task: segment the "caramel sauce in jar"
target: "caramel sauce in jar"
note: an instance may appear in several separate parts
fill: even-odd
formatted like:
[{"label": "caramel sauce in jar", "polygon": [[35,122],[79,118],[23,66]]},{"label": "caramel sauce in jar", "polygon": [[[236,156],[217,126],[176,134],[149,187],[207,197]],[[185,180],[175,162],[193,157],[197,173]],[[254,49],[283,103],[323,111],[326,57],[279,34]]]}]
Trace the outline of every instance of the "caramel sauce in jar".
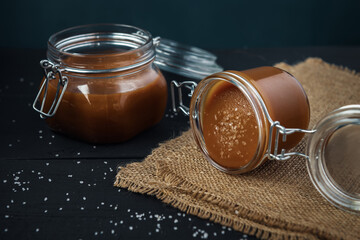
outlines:
[{"label": "caramel sauce in jar", "polygon": [[51,117],[46,117],[46,122],[52,130],[82,140],[93,143],[110,143],[126,141],[159,122],[162,118],[166,107],[167,97],[167,84],[161,72],[154,63],[155,57],[155,48],[151,34],[138,28],[124,25],[100,24],[75,27],[55,34],[49,38],[48,59],[52,64],[56,64],[61,70],[62,76],[67,78],[68,83],[65,90],[58,87],[59,75],[55,74],[54,78],[48,79],[47,92],[42,91],[40,95],[44,102],[44,112],[49,111],[56,97],[57,90],[63,95],[55,114]]},{"label": "caramel sauce in jar", "polygon": [[247,164],[255,153],[257,149],[258,135],[256,119],[249,103],[237,87],[230,83],[224,81],[216,83],[204,104],[203,115],[203,120],[202,122],[205,142],[209,154],[212,158],[216,159],[217,163],[227,168],[236,168]]},{"label": "caramel sauce in jar", "polygon": [[[190,110],[190,121],[196,142],[207,159],[217,168],[228,173],[241,173],[250,171],[262,164],[267,158],[270,130],[270,124],[265,114],[269,114],[272,120],[280,122],[281,126],[288,128],[294,128],[307,129],[310,118],[310,111],[309,104],[306,94],[301,85],[292,75],[280,69],[273,67],[261,67],[243,71],[227,71],[211,75],[202,80],[196,88],[191,101]],[[304,133],[295,133],[288,136],[285,142],[279,142],[279,149],[289,150],[301,141]]]}]

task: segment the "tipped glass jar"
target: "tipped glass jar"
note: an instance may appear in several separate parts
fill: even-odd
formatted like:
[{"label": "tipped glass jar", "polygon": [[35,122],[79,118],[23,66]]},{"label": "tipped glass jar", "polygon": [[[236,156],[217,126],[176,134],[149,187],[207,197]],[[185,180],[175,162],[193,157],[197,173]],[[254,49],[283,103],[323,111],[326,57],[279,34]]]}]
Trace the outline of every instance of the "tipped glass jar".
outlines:
[{"label": "tipped glass jar", "polygon": [[[286,160],[295,155],[301,156],[307,159],[308,172],[315,186],[324,197],[339,208],[360,214],[360,165],[358,147],[360,143],[360,105],[352,105],[341,108],[331,113],[319,122],[313,130],[307,130],[310,118],[310,109],[307,95],[299,82],[290,73],[274,67],[261,67],[243,71],[226,71],[214,74],[205,78],[198,84],[194,82],[172,82],[172,88],[173,110],[183,112],[189,116],[192,131],[197,145],[207,160],[216,168],[226,173],[239,174],[248,172],[256,168],[268,160]],[[310,135],[307,145],[306,153],[294,152],[289,151],[299,143],[306,133]],[[189,108],[183,104],[182,98],[184,89],[190,89],[191,102]],[[179,100],[177,104],[175,94],[177,89]]]}]

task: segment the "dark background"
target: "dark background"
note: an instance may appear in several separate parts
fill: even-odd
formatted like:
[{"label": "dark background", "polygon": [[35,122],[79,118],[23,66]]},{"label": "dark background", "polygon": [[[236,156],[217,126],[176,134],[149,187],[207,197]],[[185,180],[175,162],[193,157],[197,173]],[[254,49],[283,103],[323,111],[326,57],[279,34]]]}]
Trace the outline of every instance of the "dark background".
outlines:
[{"label": "dark background", "polygon": [[[50,35],[65,28],[83,24],[98,23],[120,23],[133,25],[146,29],[153,34],[212,50],[218,57],[218,63],[226,69],[246,69],[257,66],[272,65],[281,61],[293,64],[309,57],[319,57],[330,63],[346,66],[359,72],[360,44],[360,1],[352,0],[322,1],[298,0],[246,1],[227,0],[219,1],[202,0],[150,1],[95,0],[82,1],[9,0],[0,4],[0,71],[2,75],[0,81],[0,109],[2,113],[0,120],[0,239],[187,239],[204,239],[208,233],[209,239],[256,239],[226,227],[182,212],[150,196],[138,194],[113,187],[114,178],[117,167],[135,161],[142,161],[159,143],[176,136],[189,127],[186,117],[173,117],[168,111],[160,124],[125,143],[95,146],[71,139],[51,131],[31,107],[43,74],[38,62],[45,57],[46,42]],[[156,215],[165,216],[162,221],[149,218]],[[136,216],[145,213],[146,222]]]},{"label": "dark background", "polygon": [[159,0],[155,1],[147,0],[89,0],[85,1],[67,0],[58,1],[44,0],[15,0],[2,2],[0,13],[1,30],[0,47],[46,48],[46,42],[50,35],[65,28],[83,24],[98,23],[120,23],[133,25],[150,31],[154,36],[158,35],[185,43],[207,48],[279,47],[306,46],[350,46],[359,45],[360,41],[359,23],[360,1],[356,0],[313,0],[275,0],[271,1],[249,0],[175,0]]}]

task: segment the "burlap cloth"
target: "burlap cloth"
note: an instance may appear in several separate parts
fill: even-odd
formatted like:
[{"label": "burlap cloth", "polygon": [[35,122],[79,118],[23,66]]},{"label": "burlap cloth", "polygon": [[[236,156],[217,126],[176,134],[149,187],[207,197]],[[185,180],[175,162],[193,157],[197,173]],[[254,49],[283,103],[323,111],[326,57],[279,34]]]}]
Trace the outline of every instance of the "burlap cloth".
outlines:
[{"label": "burlap cloth", "polygon": [[[208,163],[197,148],[189,130],[177,138],[161,144],[143,162],[131,163],[124,167],[120,167],[116,177],[115,186],[126,188],[131,191],[153,195],[165,202],[183,211],[221,224],[250,235],[265,239],[360,239],[360,217],[338,209],[326,201],[317,191],[310,181],[304,158],[296,157],[284,162],[269,161],[264,165],[252,172],[242,175],[228,175],[217,170]],[[294,75],[302,84],[308,95],[311,107],[311,128],[323,116],[333,110],[344,105],[360,103],[360,75],[344,68],[328,64],[317,58],[310,58],[305,61],[293,66],[282,63],[275,65],[288,71]],[[302,141],[294,150],[304,152],[305,141]]]}]

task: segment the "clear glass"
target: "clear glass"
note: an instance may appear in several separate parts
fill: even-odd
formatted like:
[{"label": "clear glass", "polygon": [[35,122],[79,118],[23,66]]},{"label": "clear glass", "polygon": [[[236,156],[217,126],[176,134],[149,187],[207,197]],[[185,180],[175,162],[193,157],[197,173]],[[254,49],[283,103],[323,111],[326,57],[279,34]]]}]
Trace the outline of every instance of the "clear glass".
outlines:
[{"label": "clear glass", "polygon": [[[196,142],[210,163],[223,172],[236,174],[250,171],[262,164],[267,158],[270,135],[270,123],[267,118],[267,113],[275,121],[279,121],[281,125],[287,128],[294,128],[307,129],[310,117],[310,108],[306,94],[301,85],[292,75],[280,69],[272,67],[262,67],[243,71],[227,71],[211,75],[200,82],[192,96],[190,108],[190,121]],[[286,142],[279,142],[280,149],[289,150],[301,141],[304,133],[295,133],[287,137]],[[226,96],[230,91],[232,85],[236,91],[231,90],[233,95],[223,102],[221,96]],[[224,94],[219,89],[224,86]],[[237,112],[248,111],[242,115]],[[224,83],[225,81],[230,88],[226,87]],[[252,151],[248,150],[243,150],[251,147]],[[238,152],[238,158],[233,152]],[[215,119],[209,121],[209,117]],[[244,146],[240,147],[242,142]]]},{"label": "clear glass", "polygon": [[153,39],[150,33],[137,27],[119,24],[96,24],[73,27],[56,33],[49,38],[47,56],[50,61],[58,65],[62,68],[68,71],[78,73],[87,73],[116,72],[135,68],[153,60],[155,56],[155,47],[153,43]]},{"label": "clear glass", "polygon": [[328,115],[315,126],[316,133],[309,137],[307,147],[307,153],[309,157],[307,163],[307,167],[311,180],[320,193],[328,200],[336,206],[349,211],[354,212],[359,214],[360,210],[360,157],[360,105],[349,105],[336,110]]},{"label": "clear glass", "polygon": [[[68,85],[55,115],[45,120],[52,130],[89,142],[100,143],[119,142],[127,140],[160,121],[164,113],[167,99],[167,84],[162,74],[154,63],[155,55],[155,48],[151,34],[146,31],[132,26],[111,24],[100,24],[75,27],[54,34],[49,38],[47,55],[49,60],[61,68],[63,76],[68,77]],[[45,107],[49,109],[57,88],[58,79],[50,79]]]},{"label": "clear glass", "polygon": [[[217,57],[213,54],[205,50],[192,46],[185,45],[172,40],[161,38],[160,44],[156,47],[156,63],[162,70],[180,75],[191,79],[200,80],[214,73],[218,72],[223,71],[223,68],[216,63]],[[174,79],[179,80],[178,77]]]}]

